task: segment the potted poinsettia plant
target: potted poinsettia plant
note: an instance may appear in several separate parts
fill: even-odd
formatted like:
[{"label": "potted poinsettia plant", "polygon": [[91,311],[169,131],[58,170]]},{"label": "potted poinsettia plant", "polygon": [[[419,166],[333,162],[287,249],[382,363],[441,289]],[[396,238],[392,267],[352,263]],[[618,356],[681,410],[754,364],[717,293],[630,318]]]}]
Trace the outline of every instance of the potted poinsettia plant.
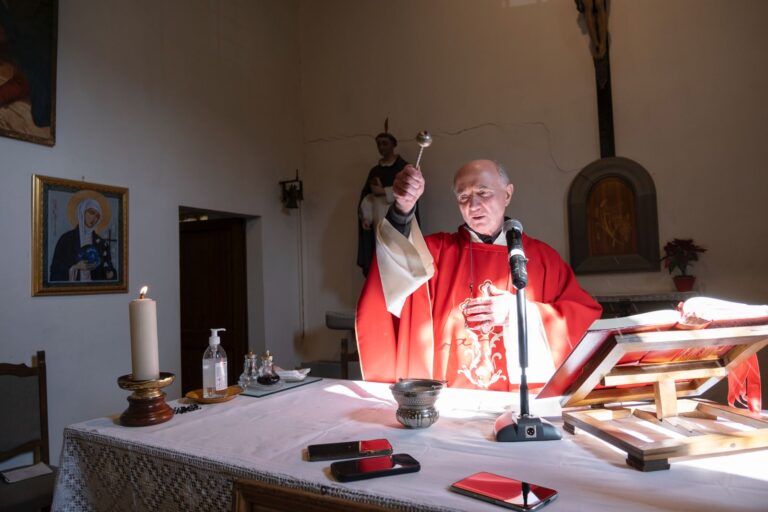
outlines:
[{"label": "potted poinsettia plant", "polygon": [[692,239],[678,239],[676,238],[666,244],[663,249],[665,254],[661,259],[671,275],[677,269],[680,274],[673,277],[677,290],[682,292],[691,290],[696,277],[689,274],[689,268],[694,261],[698,261],[700,254],[706,252],[706,249],[695,244]]}]

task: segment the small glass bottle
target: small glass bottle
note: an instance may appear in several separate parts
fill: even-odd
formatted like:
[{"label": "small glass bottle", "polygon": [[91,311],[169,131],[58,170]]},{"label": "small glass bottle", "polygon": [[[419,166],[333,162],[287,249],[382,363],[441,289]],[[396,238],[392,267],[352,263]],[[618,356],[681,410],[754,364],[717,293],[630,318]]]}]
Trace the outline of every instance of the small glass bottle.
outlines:
[{"label": "small glass bottle", "polygon": [[255,381],[258,375],[258,368],[256,356],[252,351],[246,354],[244,358],[243,372],[239,379],[239,385],[245,390],[251,382]]},{"label": "small glass bottle", "polygon": [[272,385],[277,383],[281,378],[274,372],[273,363],[273,357],[268,350],[261,356],[261,364],[258,370],[258,375],[256,379],[257,382],[262,385]]}]

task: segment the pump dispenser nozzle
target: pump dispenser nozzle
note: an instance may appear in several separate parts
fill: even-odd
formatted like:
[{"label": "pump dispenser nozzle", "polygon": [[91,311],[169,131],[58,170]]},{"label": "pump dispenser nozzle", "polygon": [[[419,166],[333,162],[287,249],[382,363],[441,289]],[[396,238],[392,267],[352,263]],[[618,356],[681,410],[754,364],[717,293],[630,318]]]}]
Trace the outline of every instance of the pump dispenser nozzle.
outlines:
[{"label": "pump dispenser nozzle", "polygon": [[211,328],[210,331],[211,331],[211,335],[209,338],[209,344],[210,346],[219,345],[220,343],[220,339],[218,333],[220,331],[226,331],[226,329],[224,328]]}]

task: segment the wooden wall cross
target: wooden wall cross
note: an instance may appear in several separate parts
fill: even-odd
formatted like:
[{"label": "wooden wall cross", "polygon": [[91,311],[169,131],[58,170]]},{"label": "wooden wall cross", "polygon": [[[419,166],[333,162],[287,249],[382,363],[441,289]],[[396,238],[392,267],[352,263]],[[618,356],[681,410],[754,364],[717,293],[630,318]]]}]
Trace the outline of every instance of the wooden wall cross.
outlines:
[{"label": "wooden wall cross", "polygon": [[613,124],[612,97],[610,75],[608,17],[607,0],[575,0],[579,12],[583,15],[591,43],[590,49],[593,57],[597,90],[597,96],[600,148],[601,158],[607,158],[616,156]]}]

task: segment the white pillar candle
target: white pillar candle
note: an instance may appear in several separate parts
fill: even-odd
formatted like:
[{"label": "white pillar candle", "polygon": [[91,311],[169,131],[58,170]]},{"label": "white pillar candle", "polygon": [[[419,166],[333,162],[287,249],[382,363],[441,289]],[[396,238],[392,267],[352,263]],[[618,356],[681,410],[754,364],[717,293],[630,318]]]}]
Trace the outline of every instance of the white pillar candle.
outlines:
[{"label": "white pillar candle", "polygon": [[159,363],[157,329],[156,301],[144,297],[147,287],[143,287],[139,298],[130,302],[129,307],[131,343],[132,371],[132,380],[153,380],[159,378]]}]

